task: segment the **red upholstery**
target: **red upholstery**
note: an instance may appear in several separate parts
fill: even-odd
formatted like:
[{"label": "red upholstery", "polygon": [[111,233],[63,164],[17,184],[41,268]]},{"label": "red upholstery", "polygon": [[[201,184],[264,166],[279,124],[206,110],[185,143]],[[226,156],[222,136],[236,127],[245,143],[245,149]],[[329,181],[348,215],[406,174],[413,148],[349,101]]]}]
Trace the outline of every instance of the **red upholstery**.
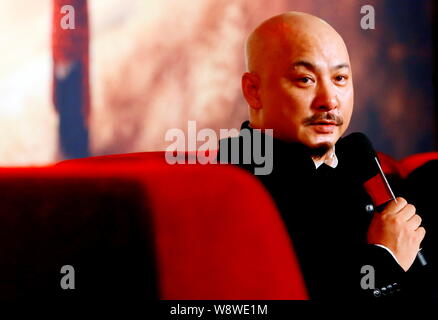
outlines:
[{"label": "red upholstery", "polygon": [[394,175],[404,179],[413,171],[417,168],[422,166],[427,162],[433,160],[438,160],[438,152],[428,152],[416,154],[409,156],[405,158],[400,161],[398,161],[391,157],[383,153],[379,152],[377,154],[383,170],[385,174],[390,175]]},{"label": "red upholstery", "polygon": [[400,161],[401,175],[404,178],[408,176],[412,171],[421,166],[427,162],[431,160],[438,160],[438,152],[428,152],[424,153],[421,153],[409,156],[405,158]]},{"label": "red upholstery", "polygon": [[[147,179],[149,203],[155,224],[157,246],[162,295],[163,299],[305,299],[306,295],[298,267],[283,224],[271,200],[259,184],[251,177],[231,167],[193,166],[186,165],[186,168],[164,167],[149,174]],[[214,183],[206,183],[206,177]]]},{"label": "red upholstery", "polygon": [[389,175],[400,176],[401,172],[400,164],[394,159],[388,155],[385,154],[381,152],[377,152],[377,155],[382,168],[382,169],[386,175]]},{"label": "red upholstery", "polygon": [[[25,179],[45,178],[46,182],[57,181],[56,186],[60,187],[59,181],[70,177],[100,179],[115,178],[140,182],[144,193],[143,198],[146,211],[141,214],[150,216],[155,242],[159,295],[161,299],[306,299],[307,295],[297,262],[287,233],[272,200],[255,178],[235,167],[226,165],[168,165],[164,160],[164,153],[143,153],[62,162],[55,167],[27,169],[0,169],[0,180],[10,177]],[[56,201],[48,195],[46,205]]]},{"label": "red upholstery", "polygon": [[[69,299],[101,299],[106,301],[114,299],[148,299],[156,297],[155,261],[151,243],[152,235],[149,231],[151,224],[144,208],[144,189],[137,180],[117,174],[101,174],[97,176],[90,170],[86,168],[56,170],[52,168],[27,168],[25,169],[0,169],[0,299],[16,300],[18,298],[43,299],[53,301],[65,297]],[[75,268],[77,285],[74,291],[64,291],[60,286],[60,268],[65,265],[70,265]]]}]

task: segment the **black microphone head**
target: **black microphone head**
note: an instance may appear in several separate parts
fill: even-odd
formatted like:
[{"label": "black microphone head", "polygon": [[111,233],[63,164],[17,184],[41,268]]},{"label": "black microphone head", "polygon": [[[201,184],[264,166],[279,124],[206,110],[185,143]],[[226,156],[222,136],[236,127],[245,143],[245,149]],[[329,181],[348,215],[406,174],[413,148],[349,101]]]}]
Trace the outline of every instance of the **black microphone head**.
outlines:
[{"label": "black microphone head", "polygon": [[359,132],[355,132],[339,140],[336,146],[336,153],[338,154],[339,149],[339,159],[343,166],[347,168],[349,173],[362,183],[368,180],[380,172],[375,159],[377,155],[370,141],[365,134]]}]

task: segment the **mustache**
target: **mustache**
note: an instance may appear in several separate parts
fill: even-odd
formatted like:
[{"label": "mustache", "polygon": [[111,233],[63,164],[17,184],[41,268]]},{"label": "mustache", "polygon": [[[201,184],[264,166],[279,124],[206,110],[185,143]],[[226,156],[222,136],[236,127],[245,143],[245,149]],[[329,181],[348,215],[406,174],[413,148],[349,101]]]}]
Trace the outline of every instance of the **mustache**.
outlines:
[{"label": "mustache", "polygon": [[305,125],[308,125],[322,121],[332,121],[336,124],[335,125],[339,126],[343,124],[343,117],[339,116],[332,113],[325,112],[316,114],[304,119],[304,121],[303,121]]}]

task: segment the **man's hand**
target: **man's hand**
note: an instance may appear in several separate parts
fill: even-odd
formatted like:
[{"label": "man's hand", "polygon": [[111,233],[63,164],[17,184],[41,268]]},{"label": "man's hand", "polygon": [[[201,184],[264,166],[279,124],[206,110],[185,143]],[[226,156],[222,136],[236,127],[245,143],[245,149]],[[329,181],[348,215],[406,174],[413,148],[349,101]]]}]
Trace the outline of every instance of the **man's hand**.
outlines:
[{"label": "man's hand", "polygon": [[396,257],[401,267],[406,271],[410,268],[414,261],[426,232],[424,228],[420,226],[422,220],[420,216],[416,214],[416,208],[412,205],[407,203],[405,199],[398,197],[397,202],[391,201],[381,213],[375,213],[368,230],[367,238],[368,244],[380,244],[386,247],[392,251]]}]

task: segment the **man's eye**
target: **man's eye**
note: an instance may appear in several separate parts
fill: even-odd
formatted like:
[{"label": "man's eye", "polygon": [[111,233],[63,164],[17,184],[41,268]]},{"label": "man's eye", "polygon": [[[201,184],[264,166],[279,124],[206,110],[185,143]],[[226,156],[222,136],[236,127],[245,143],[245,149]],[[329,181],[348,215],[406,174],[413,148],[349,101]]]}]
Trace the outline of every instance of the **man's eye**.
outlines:
[{"label": "man's eye", "polygon": [[339,82],[343,82],[347,80],[347,77],[343,75],[339,75],[335,77],[335,80]]},{"label": "man's eye", "polygon": [[303,77],[298,79],[299,82],[304,84],[308,84],[312,82],[312,79],[308,77]]}]

